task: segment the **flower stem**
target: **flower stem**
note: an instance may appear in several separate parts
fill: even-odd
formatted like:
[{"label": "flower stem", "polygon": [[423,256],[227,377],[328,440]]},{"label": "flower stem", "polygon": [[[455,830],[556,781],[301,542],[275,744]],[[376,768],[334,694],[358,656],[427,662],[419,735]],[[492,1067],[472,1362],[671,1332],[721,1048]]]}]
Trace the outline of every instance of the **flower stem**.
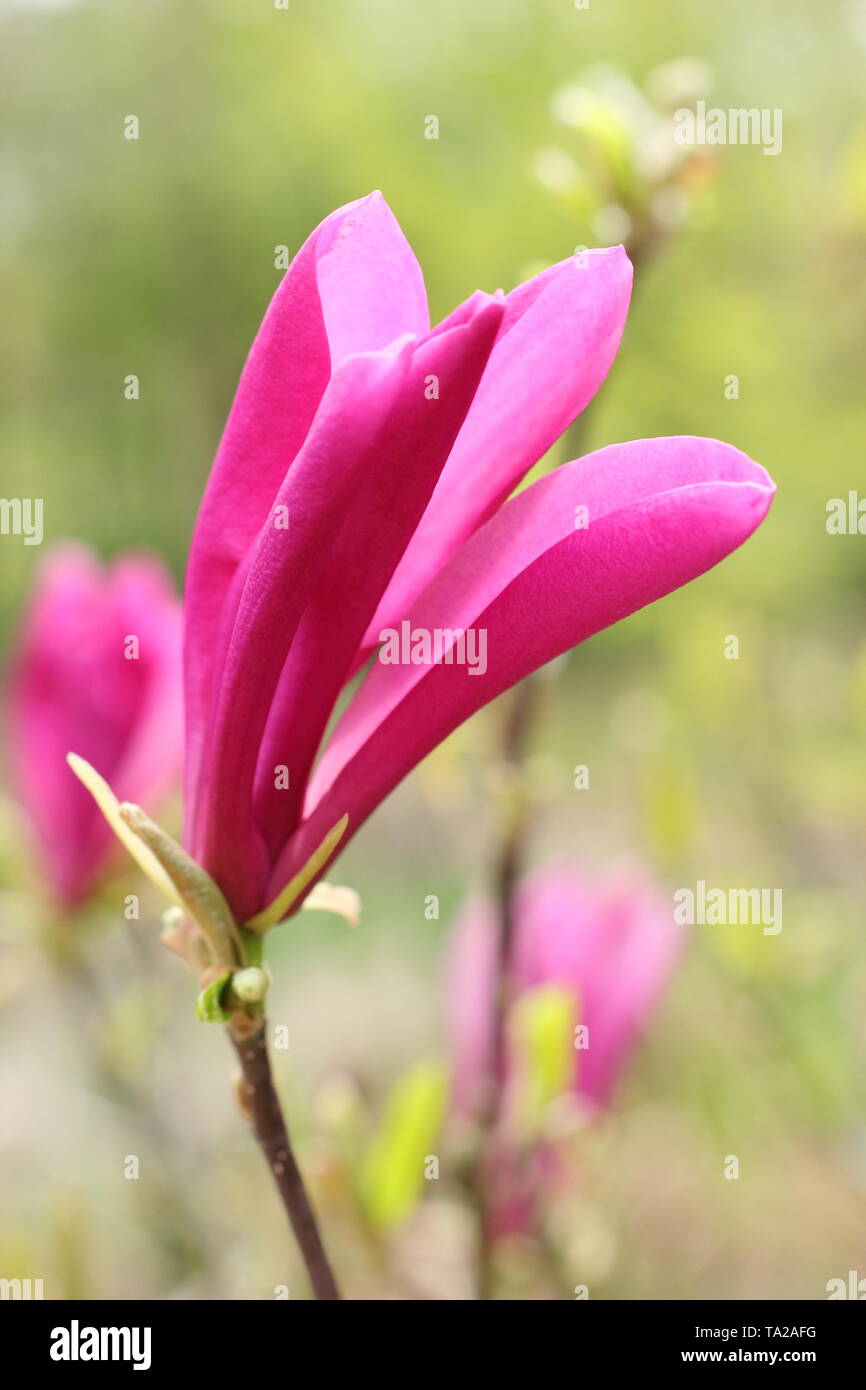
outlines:
[{"label": "flower stem", "polygon": [[319,1300],[339,1300],[340,1294],[319,1231],[317,1223],[288,1135],[279,1099],[274,1086],[267,1046],[264,1020],[250,1035],[243,1035],[238,1027],[230,1026],[228,1032],[240,1063],[243,1080],[243,1099],[258,1142],[270,1170],[296,1239],[308,1273],[315,1297]]},{"label": "flower stem", "polygon": [[485,1100],[479,1115],[479,1141],[467,1175],[467,1186],[477,1215],[476,1279],[477,1298],[487,1301],[493,1297],[496,1279],[493,1225],[493,1206],[489,1186],[496,1174],[488,1165],[502,1116],[507,1063],[507,1021],[512,992],[512,960],[515,931],[515,890],[524,866],[530,817],[530,796],[526,781],[525,762],[528,742],[541,697],[538,675],[527,677],[514,691],[507,706],[502,741],[502,762],[508,773],[507,800],[501,836],[495,857],[492,876],[498,923],[494,981],[492,995],[491,1043]]},{"label": "flower stem", "polygon": [[525,762],[527,745],[540,701],[540,684],[537,676],[529,676],[514,691],[507,713],[501,756],[510,776],[509,804],[494,870],[494,884],[499,920],[493,1030],[490,1127],[494,1127],[499,1116],[505,1070],[505,1036],[510,990],[511,959],[515,932],[514,898],[517,882],[523,870],[530,813],[528,790],[525,781]]}]

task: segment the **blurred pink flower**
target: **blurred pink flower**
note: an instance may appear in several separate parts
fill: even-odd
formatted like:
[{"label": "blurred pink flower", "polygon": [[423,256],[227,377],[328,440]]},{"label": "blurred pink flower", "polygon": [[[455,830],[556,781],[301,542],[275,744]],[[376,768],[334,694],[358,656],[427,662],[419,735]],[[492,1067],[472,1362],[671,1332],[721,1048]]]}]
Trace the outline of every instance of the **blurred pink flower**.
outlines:
[{"label": "blurred pink flower", "polygon": [[[645,886],[594,887],[567,870],[533,872],[521,882],[516,893],[513,956],[509,977],[513,1004],[530,991],[546,985],[563,987],[574,996],[573,1026],[586,1025],[586,1047],[577,1048],[568,1040],[572,1059],[568,1066],[571,1092],[595,1107],[606,1105],[621,1071],[676,963],[682,945],[683,929],[675,923],[672,906],[661,904]],[[468,1116],[477,1114],[488,1092],[493,1065],[494,991],[497,979],[498,919],[491,903],[477,900],[467,904],[456,925],[448,965],[449,1034],[452,1060],[452,1101],[455,1112]],[[512,1050],[504,1085],[508,1086],[516,1064]]]},{"label": "blurred pink flower", "polygon": [[85,546],[69,543],[50,553],[42,567],[25,619],[11,671],[9,712],[10,756],[18,795],[35,829],[45,879],[56,896],[70,907],[84,897],[93,886],[114,844],[114,837],[97,806],[66,764],[66,751],[74,749],[99,768],[124,798],[148,801],[158,798],[179,771],[182,753],[181,609],[167,573],[156,560],[143,556],[123,556],[105,568]]},{"label": "blurred pink flower", "polygon": [[[476,710],[548,660],[702,573],[737,547],[763,520],[775,490],[765,471],[729,445],[692,437],[647,440],[607,448],[556,470],[502,506],[518,482],[589,402],[611,365],[626,318],[632,269],[622,248],[588,252],[555,265],[507,295],[476,292],[431,332],[421,270],[386,203],[378,192],[331,213],[301,248],[275,295],[247,360],[200,511],[190,555],[186,589],[186,848],[220,885],[239,922],[274,903],[337,826],[343,829],[278,915],[296,910],[309,888],[382,800],[423,757]],[[469,675],[459,664],[374,664],[311,770],[342,687],[378,643],[380,631],[406,619],[414,630],[484,630],[486,665]]]}]

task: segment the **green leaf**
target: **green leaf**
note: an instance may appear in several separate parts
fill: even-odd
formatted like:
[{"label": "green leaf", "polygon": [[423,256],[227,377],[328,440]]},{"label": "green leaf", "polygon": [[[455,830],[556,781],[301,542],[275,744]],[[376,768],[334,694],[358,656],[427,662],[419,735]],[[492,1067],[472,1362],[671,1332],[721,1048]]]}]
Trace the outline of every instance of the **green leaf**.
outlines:
[{"label": "green leaf", "polygon": [[517,1093],[517,1119],[523,1129],[530,1133],[536,1127],[545,1107],[570,1087],[574,1071],[574,1025],[578,1009],[578,1002],[572,990],[560,985],[546,985],[524,993],[513,1006],[509,1025],[519,1078]]},{"label": "green leaf", "polygon": [[399,1078],[390,1095],[383,1120],[363,1162],[359,1183],[359,1197],[366,1218],[375,1229],[382,1231],[390,1229],[405,1219],[416,1205],[423,1187],[428,1161],[437,1157],[431,1151],[441,1128],[447,1097],[447,1073],[439,1061],[425,1060],[416,1064]]},{"label": "green leaf", "polygon": [[202,989],[197,998],[195,1009],[196,1015],[201,1021],[210,1022],[228,1022],[232,1015],[222,1007],[222,1000],[232,979],[233,972],[227,970]]}]

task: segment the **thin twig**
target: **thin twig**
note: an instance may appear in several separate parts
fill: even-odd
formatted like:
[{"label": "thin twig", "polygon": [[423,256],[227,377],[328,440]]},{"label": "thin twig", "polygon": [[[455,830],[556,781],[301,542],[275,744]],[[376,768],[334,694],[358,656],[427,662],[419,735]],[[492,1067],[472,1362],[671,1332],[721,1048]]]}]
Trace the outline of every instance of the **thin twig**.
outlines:
[{"label": "thin twig", "polygon": [[119,1109],[149,1147],[157,1165],[157,1174],[145,1186],[151,1200],[146,1219],[173,1277],[191,1274],[211,1286],[210,1241],[193,1204],[185,1197],[185,1185],[178,1172],[175,1158],[176,1142],[164,1124],[158,1109],[153,1105],[150,1091],[128,1075],[104,1040],[111,1002],[104,992],[101,977],[93,970],[79,935],[69,932],[48,937],[47,945],[58,976],[61,998],[68,1011],[74,1032],[84,1042],[88,1068],[97,1090]]},{"label": "thin twig", "polygon": [[243,1097],[257,1140],[265,1158],[289,1220],[310,1278],[315,1297],[320,1300],[338,1300],[340,1295],[295,1156],[290,1143],[279,1099],[274,1086],[267,1046],[264,1021],[250,1036],[244,1036],[236,1024],[229,1027],[229,1035],[241,1066],[243,1081]]}]

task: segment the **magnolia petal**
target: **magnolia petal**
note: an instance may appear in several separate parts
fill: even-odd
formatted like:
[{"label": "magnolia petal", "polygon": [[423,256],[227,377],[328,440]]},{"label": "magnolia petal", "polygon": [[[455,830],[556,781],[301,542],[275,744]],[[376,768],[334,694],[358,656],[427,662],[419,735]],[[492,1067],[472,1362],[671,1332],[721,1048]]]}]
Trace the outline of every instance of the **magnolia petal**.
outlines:
[{"label": "magnolia petal", "polygon": [[[17,797],[30,820],[42,881],[67,909],[83,901],[94,888],[114,850],[115,836],[91,796],[66,765],[66,751],[73,749],[99,770],[121,797],[154,806],[174,780],[182,759],[181,609],[170,580],[160,563],[148,555],[128,553],[105,565],[83,544],[65,542],[53,547],[40,563],[8,665],[9,772]],[[138,643],[137,660],[124,660],[132,633]]]},{"label": "magnolia petal", "polygon": [[[357,484],[351,490],[351,512],[329,542],[330,556],[316,578],[275,688],[257,763],[254,791],[254,817],[271,853],[277,854],[299,822],[306,783],[320,742],[371,617],[427,505],[442,468],[471,403],[502,318],[503,300],[477,292],[430,335],[410,347],[379,438],[374,438]],[[363,458],[364,434],[357,417],[365,402],[359,395],[343,429],[353,437],[357,454]],[[291,762],[290,786],[275,789],[274,767]],[[271,641],[254,663],[262,669],[275,644]],[[310,482],[314,487],[328,461],[323,460]],[[250,705],[245,701],[241,716],[249,728]],[[432,399],[427,387],[432,378],[438,386]],[[290,615],[284,606],[283,631],[289,627]]]},{"label": "magnolia petal", "polygon": [[587,405],[605,379],[616,354],[628,312],[633,270],[624,249],[619,246],[571,256],[508,293],[503,320],[482,381],[425,513],[370,624],[362,647],[362,658],[376,646],[380,630],[396,625],[440,568],[469,536],[490,517],[523,477]]},{"label": "magnolia petal", "polygon": [[360,352],[376,352],[404,334],[424,335],[430,321],[420,267],[381,193],[377,192],[336,210],[318,226],[295,256],[271,302],[245,363],[202,504],[190,553],[185,586],[185,674],[187,710],[196,716],[187,720],[185,796],[187,819],[185,842],[191,843],[197,792],[209,746],[205,716],[216,694],[229,633],[222,620],[237,574],[267,519],[286,476],[309,431],[329,381],[344,360]]},{"label": "magnolia petal", "polygon": [[[766,472],[733,447],[708,439],[679,437],[612,446],[557,469],[511,500],[464,545],[422,595],[406,621],[411,630],[484,633],[484,666],[467,674],[466,664],[375,663],[330,737],[310,783],[306,817],[275,864],[270,888],[293,874],[339,809],[348,812],[353,834],[402,777],[470,715],[537,668],[591,636],[702,574],[739,546],[765,518],[775,489]],[[592,519],[588,529],[576,522],[585,513]]]}]

